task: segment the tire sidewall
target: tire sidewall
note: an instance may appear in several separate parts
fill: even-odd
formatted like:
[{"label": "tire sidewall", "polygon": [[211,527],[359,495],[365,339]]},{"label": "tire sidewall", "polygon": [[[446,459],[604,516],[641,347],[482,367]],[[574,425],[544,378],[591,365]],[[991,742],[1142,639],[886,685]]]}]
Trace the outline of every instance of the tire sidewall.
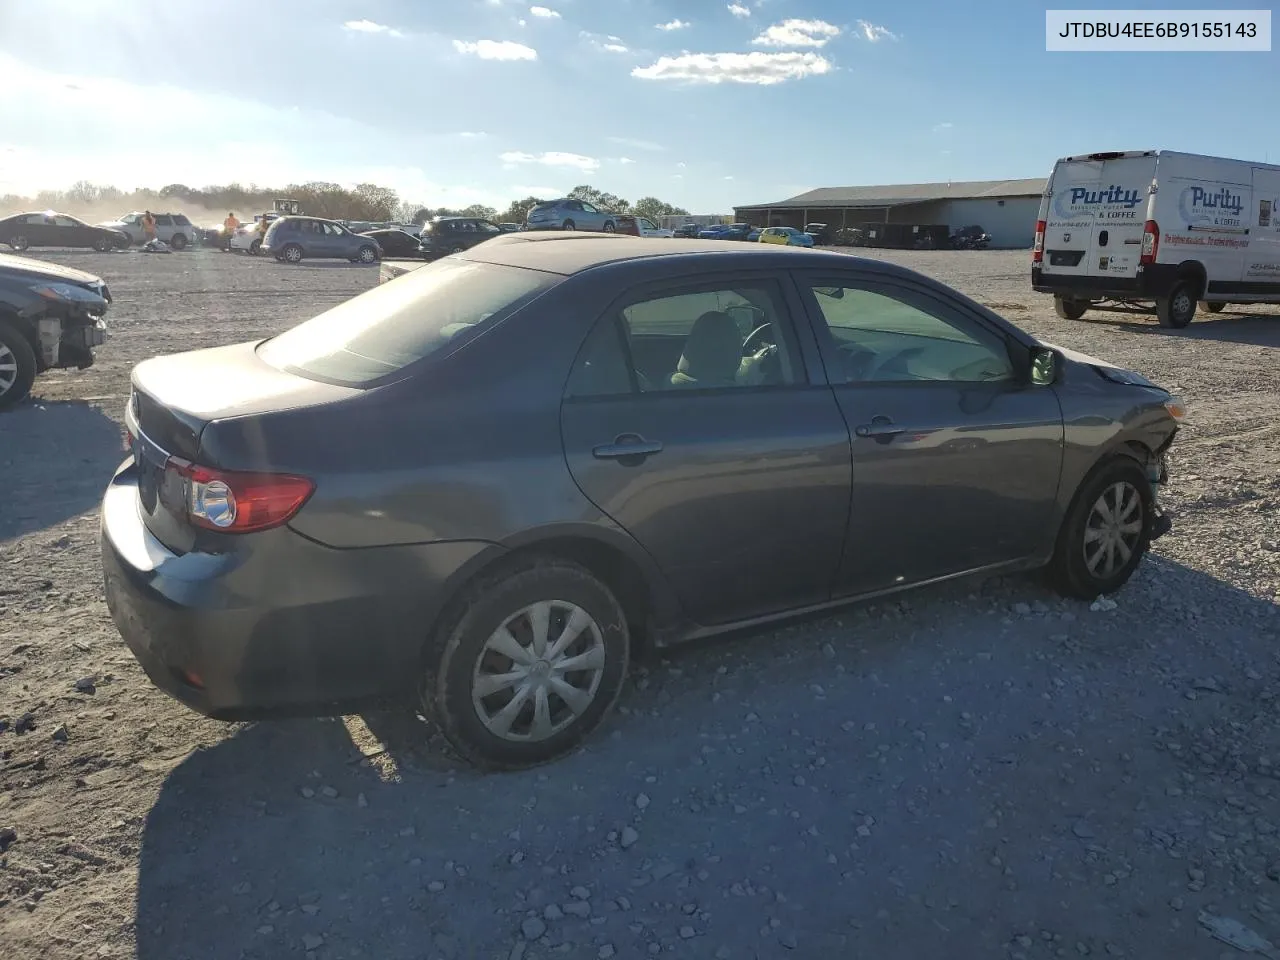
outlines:
[{"label": "tire sidewall", "polygon": [[[495,768],[516,769],[546,763],[568,753],[588,737],[612,710],[625,680],[630,654],[630,634],[623,611],[610,591],[584,570],[571,564],[542,563],[501,578],[487,581],[479,593],[471,597],[438,650],[436,663],[427,663],[426,703],[450,742],[474,762]],[[537,743],[516,743],[499,738],[485,728],[472,703],[472,681],[476,662],[489,636],[510,616],[529,605],[551,599],[577,604],[595,619],[605,646],[606,663],[594,701],[584,715],[566,730]]]},{"label": "tire sidewall", "polygon": [[[1176,329],[1183,329],[1193,321],[1197,303],[1196,293],[1190,281],[1181,279],[1170,292],[1167,301],[1158,305],[1157,314],[1161,325]],[[1185,296],[1189,305],[1188,309],[1180,314],[1177,310],[1176,305],[1180,298]]]},{"label": "tire sidewall", "polygon": [[18,368],[17,378],[12,386],[0,396],[0,411],[12,407],[22,402],[30,393],[37,371],[37,365],[34,350],[18,328],[0,318],[0,339],[14,355]]},{"label": "tire sidewall", "polygon": [[[1153,489],[1144,469],[1134,458],[1119,454],[1097,467],[1081,485],[1062,527],[1056,552],[1055,563],[1060,578],[1072,594],[1083,599],[1090,599],[1119,590],[1132,576],[1148,552],[1153,528],[1155,498]],[[1143,528],[1133,554],[1125,565],[1109,578],[1098,578],[1089,572],[1083,556],[1083,543],[1086,526],[1094,505],[1107,487],[1122,481],[1131,482],[1139,492],[1143,511]]]},{"label": "tire sidewall", "polygon": [[290,244],[283,249],[282,254],[285,262],[295,264],[300,262],[303,258],[303,251],[297,244]]},{"label": "tire sidewall", "polygon": [[376,252],[372,247],[365,246],[360,248],[357,257],[358,261],[362,263],[369,264],[373,263],[377,259]]}]

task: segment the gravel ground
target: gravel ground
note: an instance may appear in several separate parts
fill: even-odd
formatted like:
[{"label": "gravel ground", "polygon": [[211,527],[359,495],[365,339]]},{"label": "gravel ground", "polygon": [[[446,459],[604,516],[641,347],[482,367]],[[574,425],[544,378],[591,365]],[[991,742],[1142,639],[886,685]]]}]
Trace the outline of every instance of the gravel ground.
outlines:
[{"label": "gravel ground", "polygon": [[1249,931],[1280,945],[1280,515],[1279,314],[1228,312],[1169,334],[1145,316],[1104,315],[1094,322],[1062,322],[1028,286],[1027,252],[882,254],[951,283],[1049,340],[1132,366],[1188,398],[1194,419],[1175,444],[1168,503],[1176,526],[1114,603],[1068,604],[1027,578],[955,584],[789,628],[680,649],[635,671],[616,717],[580,754],[540,771],[485,777],[450,763],[410,715],[225,726],[190,713],[151,687],[112,628],[101,595],[96,502],[120,454],[119,424],[131,366],[150,355],[265,336],[374,284],[377,270],[343,264],[292,267],[204,251],[169,256],[49,254],[104,276],[115,294],[110,340],[93,369],[41,377],[33,402],[0,418],[0,956],[19,958],[481,958],[1072,957],[1237,957]]}]

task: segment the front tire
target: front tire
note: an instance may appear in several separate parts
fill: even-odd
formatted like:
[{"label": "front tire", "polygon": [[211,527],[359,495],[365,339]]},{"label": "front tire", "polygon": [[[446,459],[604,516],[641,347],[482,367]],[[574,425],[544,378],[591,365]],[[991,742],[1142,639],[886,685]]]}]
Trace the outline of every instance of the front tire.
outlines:
[{"label": "front tire", "polygon": [[494,769],[518,769],[547,763],[568,754],[593,732],[610,713],[623,687],[630,654],[630,636],[624,613],[612,592],[588,571],[574,563],[553,558],[538,558],[480,579],[450,608],[427,650],[423,706],[456,751],[474,765]]},{"label": "front tire", "polygon": [[372,264],[377,258],[376,250],[371,246],[363,246],[358,250],[357,258],[360,263],[367,264]]},{"label": "front tire", "polygon": [[1060,318],[1076,321],[1081,320],[1089,308],[1089,301],[1072,300],[1059,296],[1055,296],[1054,301],[1055,312]]},{"label": "front tire", "polygon": [[1063,523],[1048,572],[1054,588],[1064,596],[1087,601],[1117,591],[1130,579],[1149,547],[1155,512],[1155,498],[1145,470],[1133,458],[1118,455],[1094,470],[1081,485]]},{"label": "front tire", "polygon": [[1183,280],[1177,283],[1168,297],[1157,301],[1156,312],[1160,326],[1173,329],[1182,329],[1189,325],[1194,317],[1196,306],[1196,292],[1189,281]]},{"label": "front tire", "polygon": [[249,256],[257,256],[260,254],[262,245],[260,240],[253,240],[248,249]]},{"label": "front tire", "polygon": [[94,243],[94,249],[98,252],[103,253],[107,253],[112,251],[115,245],[111,239],[107,237],[99,237]]},{"label": "front tire", "polygon": [[9,246],[14,250],[18,252],[23,252],[29,248],[29,239],[23,235],[15,235],[9,241]]},{"label": "front tire", "polygon": [[303,252],[302,247],[297,244],[288,244],[282,251],[282,256],[285,262],[292,264],[299,264],[303,258]]},{"label": "front tire", "polygon": [[188,243],[187,238],[184,234],[178,233],[173,236],[170,245],[174,251],[182,251],[187,247]]},{"label": "front tire", "polygon": [[1227,304],[1223,302],[1210,302],[1200,301],[1199,308],[1210,314],[1216,314],[1221,312]]},{"label": "front tire", "polygon": [[614,233],[616,230],[615,224],[611,221],[606,221],[603,227],[603,232],[608,233]]},{"label": "front tire", "polygon": [[36,357],[31,345],[18,329],[11,324],[0,319],[0,412],[22,401],[30,392],[37,370]]},{"label": "front tire", "polygon": [[576,223],[572,220],[565,220],[562,226],[563,230],[571,231],[576,229]]}]

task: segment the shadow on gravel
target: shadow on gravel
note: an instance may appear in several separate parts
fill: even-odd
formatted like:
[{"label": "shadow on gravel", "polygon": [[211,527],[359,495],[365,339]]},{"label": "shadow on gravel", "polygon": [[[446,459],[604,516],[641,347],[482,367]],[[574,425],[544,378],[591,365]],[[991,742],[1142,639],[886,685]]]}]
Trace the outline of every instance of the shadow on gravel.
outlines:
[{"label": "shadow on gravel", "polygon": [[[1096,955],[1214,957],[1194,933],[1194,909],[1181,918],[1159,905],[1185,887],[1190,847],[1174,858],[1151,836],[1192,813],[1196,798],[1169,790],[1196,757],[1158,748],[1150,729],[1180,722],[1184,741],[1248,708],[1251,692],[1242,671],[1265,666],[1270,647],[1255,640],[1280,624],[1275,606],[1156,556],[1107,614],[1057,600],[1028,580],[955,584],[798,626],[719,643],[691,645],[630,683],[619,714],[582,751],[546,768],[489,776],[450,762],[429,743],[424,725],[406,714],[368,715],[363,720],[387,752],[366,758],[342,719],[247,724],[223,742],[189,756],[170,774],[145,822],[139,861],[136,934],[139,960],[308,957],[312,960],[439,960],[522,957],[911,957],[955,955],[954,944],[969,943],[967,956],[1004,956],[1015,935],[1046,929]],[[1107,874],[1120,861],[1142,881],[1142,890],[1113,889]],[[1192,700],[1194,680],[1224,678]]]},{"label": "shadow on gravel", "polygon": [[113,471],[125,459],[121,427],[93,405],[83,401],[48,402],[29,400],[0,415],[0,505],[0,542],[47,528],[97,507]]},{"label": "shadow on gravel", "polygon": [[1228,308],[1211,319],[1200,312],[1189,326],[1180,330],[1161,327],[1153,316],[1148,320],[1120,319],[1127,315],[1123,313],[1089,315],[1094,324],[1107,324],[1124,328],[1136,333],[1151,334],[1194,340],[1201,340],[1280,347],[1280,316],[1241,312],[1237,313]]}]

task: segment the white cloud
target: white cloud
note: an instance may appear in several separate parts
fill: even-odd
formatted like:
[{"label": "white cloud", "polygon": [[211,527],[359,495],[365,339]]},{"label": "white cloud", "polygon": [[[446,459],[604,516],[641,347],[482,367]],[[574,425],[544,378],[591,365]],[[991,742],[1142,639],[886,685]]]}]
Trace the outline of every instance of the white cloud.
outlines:
[{"label": "white cloud", "polygon": [[726,181],[731,181],[735,178],[731,175],[727,175],[722,178]]},{"label": "white cloud", "polygon": [[529,8],[529,12],[532,16],[546,19],[561,18],[561,14],[554,10],[544,6],[533,6]]},{"label": "white cloud", "polygon": [[661,144],[651,141],[621,137],[612,136],[605,138],[611,143],[622,146],[629,146],[638,149],[653,152],[659,152],[665,150],[665,147]]},{"label": "white cloud", "polygon": [[511,151],[500,155],[500,159],[506,164],[512,165],[529,164],[538,164],[555,167],[570,167],[586,172],[593,172],[599,169],[600,163],[597,159],[573,153],[553,151],[535,155],[527,152]]},{"label": "white cloud", "polygon": [[745,18],[752,16],[750,8],[738,3],[731,3],[726,6],[728,10],[734,17]]},{"label": "white cloud", "polygon": [[579,36],[601,50],[613,53],[628,53],[629,49],[620,37],[614,35],[600,36],[587,31],[580,31]]},{"label": "white cloud", "polygon": [[403,33],[397,29],[365,19],[348,21],[343,24],[343,29],[351,32],[375,34],[384,34],[394,37],[404,37]]},{"label": "white cloud", "polygon": [[939,132],[953,128],[953,122],[941,122],[933,126],[933,132]]},{"label": "white cloud", "polygon": [[628,165],[636,163],[636,161],[630,158],[626,157],[620,157],[617,162],[623,165]]},{"label": "white cloud", "polygon": [[679,161],[676,165],[680,169],[686,168],[687,164],[683,161]]},{"label": "white cloud", "polygon": [[454,40],[453,45],[459,53],[475,55],[481,59],[503,61],[537,60],[536,50],[525,45],[509,41],[482,40],[473,42]]},{"label": "white cloud", "polygon": [[841,32],[839,27],[822,20],[805,20],[792,18],[771,26],[753,40],[753,44],[777,47],[823,47],[833,38],[839,36]]},{"label": "white cloud", "polygon": [[655,25],[656,29],[670,32],[686,28],[692,25],[688,22],[674,19],[666,23]]},{"label": "white cloud", "polygon": [[875,25],[864,20],[859,20],[857,23],[865,39],[871,42],[877,42],[885,39],[894,40],[898,39],[897,35],[891,32],[884,27]]},{"label": "white cloud", "polygon": [[464,139],[475,139],[487,137],[489,135],[482,131],[461,131],[456,134],[457,137]]},{"label": "white cloud", "polygon": [[631,75],[640,79],[653,80],[680,80],[696,83],[718,84],[726,82],[762,85],[773,85],[800,78],[828,73],[832,68],[831,62],[816,53],[783,52],[771,53],[754,51],[749,53],[715,53],[685,54],[675,57],[662,57],[651,66],[633,68]]}]

